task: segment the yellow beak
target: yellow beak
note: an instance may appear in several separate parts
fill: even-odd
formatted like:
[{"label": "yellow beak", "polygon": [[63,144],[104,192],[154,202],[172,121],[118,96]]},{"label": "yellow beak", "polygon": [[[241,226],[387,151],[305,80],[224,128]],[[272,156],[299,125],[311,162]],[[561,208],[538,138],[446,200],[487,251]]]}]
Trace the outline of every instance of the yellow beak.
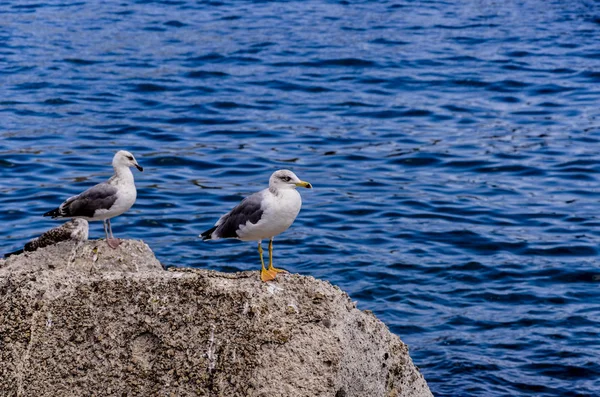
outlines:
[{"label": "yellow beak", "polygon": [[312,186],[309,182],[301,181],[295,184],[298,187],[302,187],[311,189],[312,187]]}]

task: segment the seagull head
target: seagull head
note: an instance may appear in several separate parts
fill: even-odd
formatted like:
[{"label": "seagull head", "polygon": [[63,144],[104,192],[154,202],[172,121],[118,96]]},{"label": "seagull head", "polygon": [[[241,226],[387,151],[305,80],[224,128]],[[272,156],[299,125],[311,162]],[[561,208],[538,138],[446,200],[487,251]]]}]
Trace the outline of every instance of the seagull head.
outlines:
[{"label": "seagull head", "polygon": [[134,156],[130,152],[123,150],[119,150],[115,155],[112,163],[114,168],[126,167],[130,167],[135,166],[139,171],[143,171],[143,169],[137,162]]},{"label": "seagull head", "polygon": [[76,227],[81,228],[85,228],[89,227],[89,224],[87,220],[80,218],[73,218],[71,221]]},{"label": "seagull head", "polygon": [[278,170],[271,175],[269,183],[269,186],[277,189],[302,187],[307,188],[312,188],[312,185],[308,182],[303,181],[298,178],[292,171],[286,170]]},{"label": "seagull head", "polygon": [[74,227],[71,233],[71,239],[79,241],[84,241],[88,240],[89,234],[89,225],[87,220],[79,218],[74,218],[70,221]]}]

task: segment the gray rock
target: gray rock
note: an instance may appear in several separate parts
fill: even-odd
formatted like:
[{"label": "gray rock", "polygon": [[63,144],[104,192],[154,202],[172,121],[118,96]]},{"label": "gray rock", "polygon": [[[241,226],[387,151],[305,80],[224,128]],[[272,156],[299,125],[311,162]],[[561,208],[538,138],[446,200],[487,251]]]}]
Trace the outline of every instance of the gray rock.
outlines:
[{"label": "gray rock", "polygon": [[78,243],[67,242],[0,261],[0,396],[265,396],[314,396],[351,397],[432,396],[426,382],[409,357],[407,346],[372,314],[360,311],[344,292],[329,283],[299,275],[279,275],[275,282],[262,283],[256,271],[228,274],[196,269],[179,269],[164,271],[147,245],[139,241],[126,241],[116,250],[110,249],[103,240]]}]

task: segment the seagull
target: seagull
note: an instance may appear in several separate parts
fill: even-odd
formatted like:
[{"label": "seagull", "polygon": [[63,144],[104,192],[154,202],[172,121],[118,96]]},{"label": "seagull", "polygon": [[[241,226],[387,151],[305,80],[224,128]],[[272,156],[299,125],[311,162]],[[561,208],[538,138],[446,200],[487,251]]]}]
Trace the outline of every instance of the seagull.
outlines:
[{"label": "seagull", "polygon": [[[277,273],[285,271],[273,267],[272,254],[273,237],[288,229],[294,221],[300,210],[302,202],[300,194],[296,191],[296,187],[312,188],[311,184],[301,180],[292,172],[288,170],[278,170],[271,175],[268,188],[253,194],[247,197],[229,212],[221,217],[212,228],[202,233],[199,237],[205,240],[224,238],[234,238],[244,241],[258,241],[258,250],[262,264],[261,275],[261,280],[265,282],[275,279]],[[262,246],[262,240],[269,238],[269,268],[265,269]]]},{"label": "seagull", "polygon": [[5,259],[12,255],[17,255],[24,252],[29,252],[64,241],[72,240],[77,241],[86,241],[88,238],[88,221],[84,219],[72,219],[67,222],[57,227],[50,229],[37,238],[32,240],[25,244],[24,248],[4,255]]},{"label": "seagull", "polygon": [[102,220],[108,245],[114,249],[119,246],[120,240],[114,238],[111,227],[110,219],[120,215],[130,209],[136,200],[137,194],[133,176],[130,167],[134,166],[140,171],[144,170],[129,151],[119,150],[114,157],[112,163],[114,170],[114,175],[107,181],[94,186],[80,194],[69,198],[56,209],[47,212],[43,215],[55,218],[81,218],[89,221]]}]

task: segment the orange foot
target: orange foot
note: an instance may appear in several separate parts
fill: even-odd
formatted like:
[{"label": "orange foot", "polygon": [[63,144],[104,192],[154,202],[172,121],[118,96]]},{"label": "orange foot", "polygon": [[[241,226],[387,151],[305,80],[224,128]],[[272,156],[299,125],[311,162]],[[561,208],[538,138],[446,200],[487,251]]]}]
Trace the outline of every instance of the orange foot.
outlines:
[{"label": "orange foot", "polygon": [[270,281],[274,280],[276,277],[278,273],[289,273],[285,270],[272,267],[272,266],[267,269],[262,268],[264,269],[261,271],[261,279],[263,282]]},{"label": "orange foot", "polygon": [[264,268],[261,271],[261,280],[264,282],[270,281],[274,280],[277,274],[276,272],[272,272]]},{"label": "orange foot", "polygon": [[276,275],[278,273],[288,273],[288,271],[281,269],[275,268],[271,265],[267,270],[267,272],[270,272],[275,274]]}]

